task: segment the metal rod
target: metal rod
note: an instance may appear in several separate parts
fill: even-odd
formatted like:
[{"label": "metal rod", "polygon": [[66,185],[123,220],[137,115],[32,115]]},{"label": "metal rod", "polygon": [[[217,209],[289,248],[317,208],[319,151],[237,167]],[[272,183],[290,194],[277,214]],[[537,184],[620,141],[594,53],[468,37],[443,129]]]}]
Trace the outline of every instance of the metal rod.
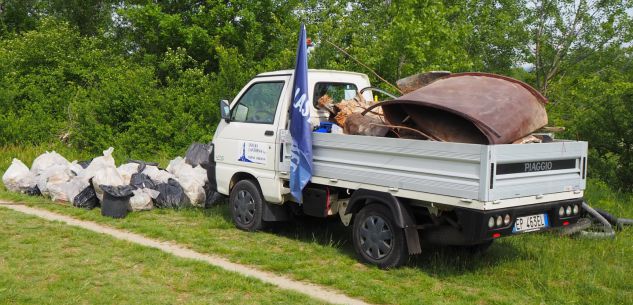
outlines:
[{"label": "metal rod", "polygon": [[383,78],[379,75],[372,69],[355,58],[347,52],[338,46],[328,40],[325,40],[325,41],[350,58],[362,66],[370,71],[377,77],[385,83],[387,84],[396,90],[401,94],[403,94],[403,92],[398,88]]}]

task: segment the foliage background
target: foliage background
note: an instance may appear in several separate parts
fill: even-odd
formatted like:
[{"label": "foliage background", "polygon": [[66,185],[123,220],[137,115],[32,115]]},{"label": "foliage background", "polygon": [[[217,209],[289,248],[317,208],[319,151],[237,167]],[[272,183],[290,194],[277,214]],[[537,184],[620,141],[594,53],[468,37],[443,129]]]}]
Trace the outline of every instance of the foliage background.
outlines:
[{"label": "foliage background", "polygon": [[135,0],[0,0],[0,145],[65,145],[94,155],[111,145],[126,156],[144,159],[181,154],[192,141],[210,141],[219,116],[217,101],[223,98],[232,98],[245,82],[257,73],[270,70],[292,68],[299,24],[304,22],[316,46],[310,57],[309,67],[368,72],[329,45],[327,41],[338,45],[392,82],[402,77],[430,70],[481,71],[510,75],[532,84],[549,98],[550,124],[568,127],[562,137],[590,141],[590,175],[623,190],[633,190],[633,0],[579,1],[475,0],[459,1],[368,0],[363,1],[313,0],[305,1]]}]

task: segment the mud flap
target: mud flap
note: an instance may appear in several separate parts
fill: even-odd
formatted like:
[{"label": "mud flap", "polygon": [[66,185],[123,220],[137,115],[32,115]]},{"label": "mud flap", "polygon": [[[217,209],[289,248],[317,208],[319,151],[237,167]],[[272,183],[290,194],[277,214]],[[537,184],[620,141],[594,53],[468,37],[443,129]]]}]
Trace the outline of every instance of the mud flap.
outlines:
[{"label": "mud flap", "polygon": [[274,221],[287,221],[291,219],[288,212],[284,206],[276,204],[271,204],[265,201],[262,206],[263,209],[262,218],[265,221],[271,222]]},{"label": "mud flap", "polygon": [[414,255],[421,254],[421,246],[418,231],[415,227],[408,227],[404,229],[405,233],[405,236],[407,244],[408,252],[410,255]]}]

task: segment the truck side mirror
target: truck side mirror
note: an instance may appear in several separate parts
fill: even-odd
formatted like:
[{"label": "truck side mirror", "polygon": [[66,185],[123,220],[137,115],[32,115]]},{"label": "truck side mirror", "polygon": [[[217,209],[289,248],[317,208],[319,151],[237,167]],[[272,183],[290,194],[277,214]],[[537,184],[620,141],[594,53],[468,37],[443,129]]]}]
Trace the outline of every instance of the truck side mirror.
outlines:
[{"label": "truck side mirror", "polygon": [[229,123],[230,121],[230,108],[228,100],[221,100],[220,103],[220,108],[221,118],[225,120],[225,122]]}]

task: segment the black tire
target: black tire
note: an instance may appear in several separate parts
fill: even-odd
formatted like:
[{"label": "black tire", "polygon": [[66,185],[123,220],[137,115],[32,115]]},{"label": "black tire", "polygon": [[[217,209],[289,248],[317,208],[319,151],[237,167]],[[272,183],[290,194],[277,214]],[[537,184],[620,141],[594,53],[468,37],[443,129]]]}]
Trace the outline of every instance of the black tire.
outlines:
[{"label": "black tire", "polygon": [[248,231],[257,231],[263,229],[265,224],[262,218],[264,200],[261,192],[255,182],[248,180],[242,180],[237,183],[230,192],[229,206],[233,222],[237,228]]},{"label": "black tire", "polygon": [[383,205],[379,204],[370,204],[361,209],[359,213],[354,216],[353,229],[353,241],[355,250],[362,260],[370,264],[376,265],[381,268],[385,269],[397,267],[405,263],[408,258],[408,253],[403,229],[396,226],[391,211]]}]

